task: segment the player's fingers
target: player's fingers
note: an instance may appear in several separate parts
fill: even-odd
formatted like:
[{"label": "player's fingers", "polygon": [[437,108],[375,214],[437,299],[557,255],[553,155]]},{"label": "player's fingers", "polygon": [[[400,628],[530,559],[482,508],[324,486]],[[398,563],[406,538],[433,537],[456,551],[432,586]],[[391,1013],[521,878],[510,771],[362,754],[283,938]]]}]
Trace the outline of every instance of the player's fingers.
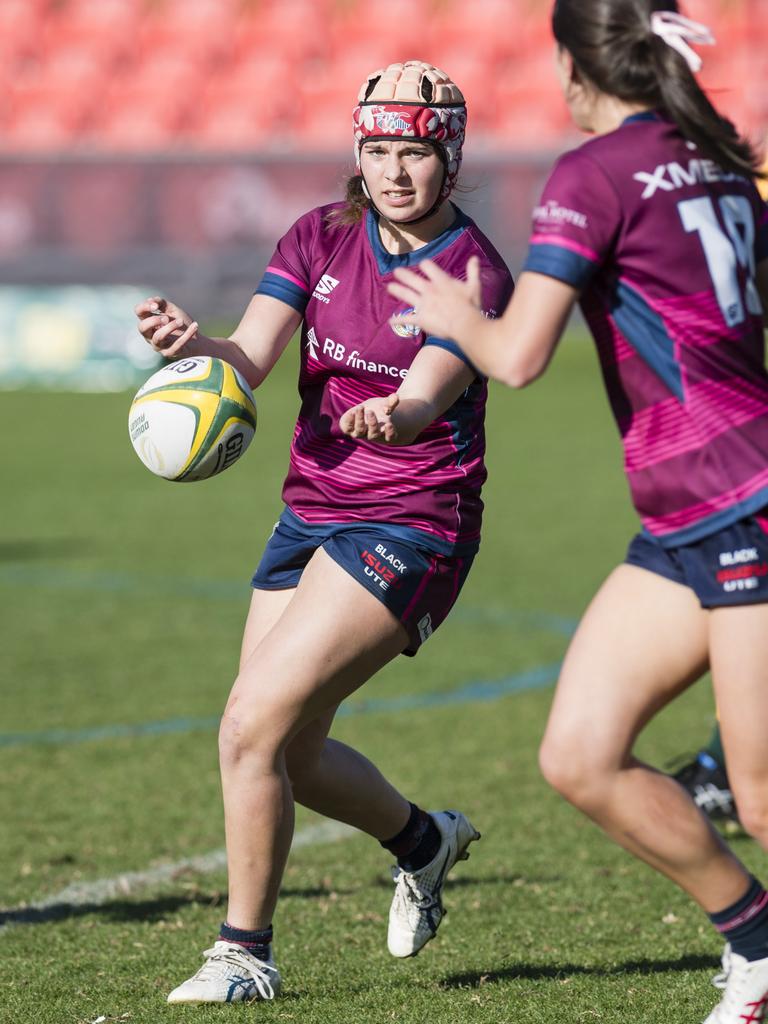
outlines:
[{"label": "player's fingers", "polygon": [[364,411],[363,407],[359,406],[353,410],[354,416],[352,428],[351,432],[351,436],[358,438],[365,436],[366,428],[364,420]]},{"label": "player's fingers", "polygon": [[426,259],[417,264],[419,270],[429,281],[438,282],[451,279],[449,275],[439,267],[432,260]]},{"label": "player's fingers", "polygon": [[172,319],[156,330],[152,336],[151,342],[154,347],[165,349],[169,347],[169,340],[172,334],[179,330],[183,330],[185,326],[182,321]]},{"label": "player's fingers", "polygon": [[394,410],[399,405],[400,399],[399,394],[396,392],[390,395],[385,399],[384,412],[386,416],[390,416]]},{"label": "player's fingers", "polygon": [[479,305],[481,300],[480,261],[476,256],[472,256],[468,261],[466,269],[466,278],[468,287],[473,301]]},{"label": "player's fingers", "polygon": [[156,315],[148,315],[138,321],[137,330],[144,336],[146,340],[151,342],[153,333],[167,323],[167,318]]},{"label": "player's fingers", "polygon": [[[387,284],[387,289],[390,294],[404,302],[411,307],[416,307],[421,293],[416,291],[410,287],[393,281]],[[405,322],[408,322],[409,313],[403,317]],[[390,321],[396,321],[399,317],[393,316]]]},{"label": "player's fingers", "polygon": [[164,350],[165,357],[172,357],[180,351],[194,335],[198,329],[198,323],[193,321],[182,334],[178,339],[174,340],[170,346]]},{"label": "player's fingers", "polygon": [[[423,276],[415,271],[404,267],[399,267],[394,269],[393,274],[394,279],[406,286],[418,292],[425,282]],[[419,264],[419,268],[430,262],[426,260]]]},{"label": "player's fingers", "polygon": [[155,315],[164,312],[167,303],[165,299],[160,296],[151,296],[146,299],[135,308],[135,311],[138,316],[147,315]]}]

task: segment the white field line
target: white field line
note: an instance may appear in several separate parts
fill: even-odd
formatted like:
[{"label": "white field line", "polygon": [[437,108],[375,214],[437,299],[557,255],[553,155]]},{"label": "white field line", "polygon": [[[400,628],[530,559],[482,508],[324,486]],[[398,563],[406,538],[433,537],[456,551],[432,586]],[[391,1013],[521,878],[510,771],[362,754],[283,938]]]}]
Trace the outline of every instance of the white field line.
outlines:
[{"label": "white field line", "polygon": [[[141,871],[122,873],[113,877],[72,883],[59,892],[45,899],[7,910],[0,909],[0,935],[14,925],[39,923],[69,917],[74,908],[102,906],[112,900],[126,897],[142,889],[174,881],[187,872],[206,874],[226,868],[226,850],[218,849],[208,853],[161,865]],[[330,821],[304,828],[293,836],[292,850],[306,846],[335,842],[358,834],[356,829],[338,822]]]}]

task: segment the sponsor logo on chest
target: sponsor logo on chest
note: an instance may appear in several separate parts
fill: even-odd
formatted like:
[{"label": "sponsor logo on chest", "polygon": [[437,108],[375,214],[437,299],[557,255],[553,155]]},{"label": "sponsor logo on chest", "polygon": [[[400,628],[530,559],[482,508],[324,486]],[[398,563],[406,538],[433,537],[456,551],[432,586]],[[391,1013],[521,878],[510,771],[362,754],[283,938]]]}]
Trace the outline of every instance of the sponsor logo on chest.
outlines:
[{"label": "sponsor logo on chest", "polygon": [[305,347],[309,354],[308,358],[317,363],[335,363],[348,369],[398,379],[405,379],[409,370],[387,363],[381,362],[363,355],[357,349],[349,350],[345,345],[327,337],[321,343],[316,335],[315,328],[311,327],[307,332]]},{"label": "sponsor logo on chest", "polygon": [[328,274],[324,274],[316,284],[312,294],[312,297],[326,304],[330,302],[329,297],[331,293],[339,284],[339,280]]}]

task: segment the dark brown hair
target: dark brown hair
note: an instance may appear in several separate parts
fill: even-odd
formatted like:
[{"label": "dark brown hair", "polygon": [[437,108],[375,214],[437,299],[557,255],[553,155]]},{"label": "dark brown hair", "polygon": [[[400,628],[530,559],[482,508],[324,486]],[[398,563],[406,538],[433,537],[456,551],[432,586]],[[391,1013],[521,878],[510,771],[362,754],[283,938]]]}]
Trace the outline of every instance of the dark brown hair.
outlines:
[{"label": "dark brown hair", "polygon": [[684,137],[695,143],[702,153],[729,171],[753,177],[759,175],[760,159],[749,141],[740,136],[733,124],[716,110],[697,82],[684,57],[651,31],[651,13],[655,11],[678,11],[677,0],[556,0],[552,17],[553,33],[558,44],[570,53],[579,72],[600,91],[627,102],[636,102],[665,112],[677,125]]},{"label": "dark brown hair", "polygon": [[343,226],[351,225],[359,222],[363,217],[365,212],[370,206],[370,202],[364,192],[362,175],[356,174],[347,179],[345,190],[344,206],[329,213],[326,218],[327,223]]}]

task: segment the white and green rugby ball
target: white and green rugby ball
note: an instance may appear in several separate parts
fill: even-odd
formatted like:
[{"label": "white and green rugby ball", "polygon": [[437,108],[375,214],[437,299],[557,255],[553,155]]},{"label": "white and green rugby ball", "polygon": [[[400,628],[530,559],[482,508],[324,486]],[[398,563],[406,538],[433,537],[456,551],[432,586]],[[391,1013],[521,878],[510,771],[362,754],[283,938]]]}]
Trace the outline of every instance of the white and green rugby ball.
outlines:
[{"label": "white and green rugby ball", "polygon": [[251,389],[241,374],[222,359],[207,356],[181,359],[160,369],[139,389],[130,408],[128,424],[131,443],[144,465],[158,476],[175,481],[197,481],[216,475],[238,460],[253,439],[257,421],[256,405]]}]

